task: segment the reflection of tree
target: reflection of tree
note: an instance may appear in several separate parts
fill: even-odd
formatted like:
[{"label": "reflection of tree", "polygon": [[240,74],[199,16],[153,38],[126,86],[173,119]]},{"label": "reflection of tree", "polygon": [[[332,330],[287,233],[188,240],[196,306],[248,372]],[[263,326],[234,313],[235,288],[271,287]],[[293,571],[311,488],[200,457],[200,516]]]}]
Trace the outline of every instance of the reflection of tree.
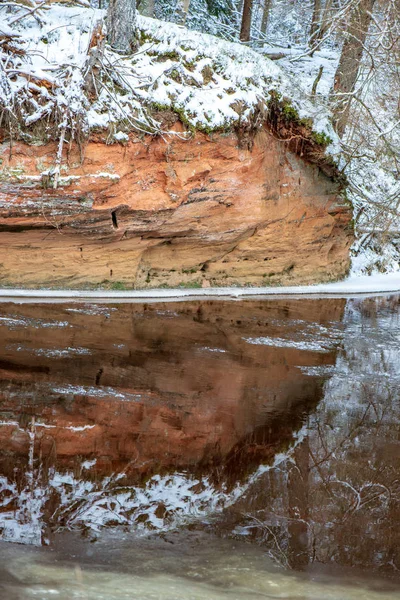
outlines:
[{"label": "reflection of tree", "polygon": [[400,400],[399,371],[400,357],[398,300],[375,299],[363,301],[350,301],[347,309],[344,351],[339,358],[335,374],[325,387],[325,397],[315,414],[309,418],[308,435],[297,448],[291,459],[271,473],[248,494],[247,503],[253,494],[257,496],[254,513],[247,511],[245,530],[266,545],[279,564],[285,564],[281,554],[292,568],[303,568],[310,562],[336,563],[343,565],[355,565],[387,571],[400,570],[400,533],[398,526],[400,515]]}]

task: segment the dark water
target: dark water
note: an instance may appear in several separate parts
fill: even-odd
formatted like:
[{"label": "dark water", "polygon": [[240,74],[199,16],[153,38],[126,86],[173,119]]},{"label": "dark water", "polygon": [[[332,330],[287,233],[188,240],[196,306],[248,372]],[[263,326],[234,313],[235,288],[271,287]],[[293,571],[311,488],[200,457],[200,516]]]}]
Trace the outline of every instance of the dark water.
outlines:
[{"label": "dark water", "polygon": [[148,304],[0,304],[0,597],[9,598],[335,598],[399,598],[400,590],[400,300],[398,296],[362,299],[301,299],[230,302],[220,301]]}]

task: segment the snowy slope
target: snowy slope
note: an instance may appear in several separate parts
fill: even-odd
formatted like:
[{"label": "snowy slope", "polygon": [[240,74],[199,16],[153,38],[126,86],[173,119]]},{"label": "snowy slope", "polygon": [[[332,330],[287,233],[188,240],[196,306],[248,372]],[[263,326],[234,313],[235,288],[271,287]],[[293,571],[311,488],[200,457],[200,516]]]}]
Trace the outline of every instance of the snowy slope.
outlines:
[{"label": "snowy slope", "polygon": [[[25,126],[29,126],[58,111],[81,117],[87,129],[108,128],[120,142],[124,139],[116,129],[143,128],[148,130],[154,123],[143,114],[143,106],[155,109],[173,109],[188,125],[208,131],[228,128],[239,121],[243,123],[250,118],[257,106],[268,100],[270,91],[277,91],[292,102],[300,117],[312,119],[314,129],[336,139],[329,121],[329,113],[324,107],[305,99],[302,89],[276,64],[249,48],[201,33],[187,30],[177,25],[139,16],[141,46],[134,56],[122,57],[106,49],[103,60],[105,71],[96,82],[97,97],[89,99],[84,92],[84,79],[91,36],[96,24],[104,15],[104,11],[55,5],[44,13],[40,24],[31,19],[21,20],[14,28],[21,37],[14,41],[15,46],[27,54],[18,57],[10,83],[13,98],[20,106]],[[5,13],[0,10],[0,17],[6,25]],[[337,146],[332,145],[331,152],[338,150]]]}]

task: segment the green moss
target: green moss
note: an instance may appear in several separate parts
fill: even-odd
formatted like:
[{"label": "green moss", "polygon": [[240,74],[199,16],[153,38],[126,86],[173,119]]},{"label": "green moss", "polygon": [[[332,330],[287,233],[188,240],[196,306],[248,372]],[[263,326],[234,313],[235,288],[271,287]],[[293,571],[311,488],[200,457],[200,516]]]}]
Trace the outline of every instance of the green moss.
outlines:
[{"label": "green moss", "polygon": [[182,269],[182,273],[188,274],[192,274],[197,272],[197,269],[195,268],[192,268],[188,269]]},{"label": "green moss", "polygon": [[151,108],[152,110],[160,112],[167,111],[171,110],[171,107],[169,105],[156,102],[152,102],[151,104]]},{"label": "green moss", "polygon": [[346,225],[346,229],[352,232],[355,232],[355,224],[356,226],[355,220],[353,217],[349,222],[347,226]]},{"label": "green moss", "polygon": [[110,282],[110,280],[106,279],[105,279],[100,282],[98,289],[108,289],[118,291],[123,291],[128,289],[125,284],[124,282],[118,281]]},{"label": "green moss", "polygon": [[193,133],[195,132],[196,128],[193,124],[189,119],[187,114],[183,108],[175,105],[173,105],[169,108],[178,115],[180,121],[187,126],[189,130]]},{"label": "green moss", "polygon": [[286,119],[286,120],[299,122],[300,120],[298,112],[289,102],[284,102],[282,108],[282,113]]},{"label": "green moss", "polygon": [[111,283],[111,289],[114,290],[120,290],[122,291],[127,289],[127,288],[124,282],[118,281],[116,281]]},{"label": "green moss", "polygon": [[204,123],[198,122],[197,121],[195,128],[197,130],[208,135],[209,135],[216,131],[216,129],[211,126],[207,125],[202,124]]},{"label": "green moss", "polygon": [[182,84],[182,77],[178,69],[175,68],[170,71],[169,75],[171,79],[180,84]]},{"label": "green moss", "polygon": [[192,289],[198,289],[202,287],[200,282],[198,281],[192,281],[190,282],[183,282],[178,285],[179,288]]},{"label": "green moss", "polygon": [[168,51],[163,51],[162,53],[158,53],[156,52],[158,62],[162,62],[168,60],[179,61],[183,60],[180,54],[175,50],[169,50],[171,51],[166,50]]},{"label": "green moss", "polygon": [[319,132],[313,131],[311,135],[312,139],[318,144],[325,147],[329,145],[333,142],[332,138],[324,132]]},{"label": "green moss", "polygon": [[139,35],[139,41],[140,45],[141,45],[147,42],[151,42],[155,40],[154,39],[151,34],[142,30],[140,30]]},{"label": "green moss", "polygon": [[16,178],[17,179],[22,176],[25,172],[23,168],[15,167],[16,168],[6,169],[2,169],[0,172],[0,181],[8,181]]},{"label": "green moss", "polygon": [[184,60],[183,63],[184,67],[189,71],[192,72],[195,70],[196,66],[196,61],[194,60]]},{"label": "green moss", "polygon": [[195,48],[188,46],[184,45],[186,44],[181,44],[180,47],[184,52],[188,52],[194,50]]}]

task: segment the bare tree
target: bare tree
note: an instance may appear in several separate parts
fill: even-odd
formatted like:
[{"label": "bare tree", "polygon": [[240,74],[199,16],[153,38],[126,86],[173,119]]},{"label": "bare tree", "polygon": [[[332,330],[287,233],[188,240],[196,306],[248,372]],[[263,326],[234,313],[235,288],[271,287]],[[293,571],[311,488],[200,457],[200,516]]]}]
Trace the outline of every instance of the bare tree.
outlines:
[{"label": "bare tree", "polygon": [[252,16],[253,0],[244,0],[243,7],[242,19],[240,35],[240,40],[244,42],[250,41],[251,25]]},{"label": "bare tree", "polygon": [[107,39],[113,50],[123,54],[127,54],[131,53],[135,50],[136,36],[136,0],[110,0],[107,15]]},{"label": "bare tree", "polygon": [[376,0],[357,0],[354,4],[350,12],[348,24],[346,31],[339,62],[335,75],[333,91],[335,96],[334,107],[335,122],[338,135],[342,136],[345,130],[348,119],[352,95],[355,89],[369,27],[371,22],[373,8]]}]

